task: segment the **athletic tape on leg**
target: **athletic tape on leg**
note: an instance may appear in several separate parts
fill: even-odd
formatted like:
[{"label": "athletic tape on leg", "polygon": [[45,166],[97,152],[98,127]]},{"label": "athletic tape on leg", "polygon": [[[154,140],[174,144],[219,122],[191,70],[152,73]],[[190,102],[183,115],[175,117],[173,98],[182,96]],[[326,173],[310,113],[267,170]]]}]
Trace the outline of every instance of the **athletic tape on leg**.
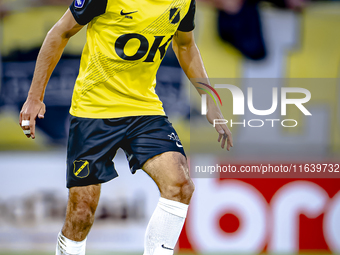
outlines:
[{"label": "athletic tape on leg", "polygon": [[178,216],[184,218],[186,218],[187,213],[188,209],[188,205],[175,201],[164,198],[161,197],[159,200],[158,205],[160,208],[170,213]]},{"label": "athletic tape on leg", "polygon": [[151,218],[146,231],[144,245],[144,255],[172,255],[174,251],[173,250],[178,240],[180,234],[183,227],[188,208],[188,205],[178,202],[164,198],[160,198],[156,208]]},{"label": "athletic tape on leg", "polygon": [[71,240],[67,238],[60,232],[58,236],[56,251],[56,255],[85,255],[86,242],[86,238],[82,241],[79,242]]}]

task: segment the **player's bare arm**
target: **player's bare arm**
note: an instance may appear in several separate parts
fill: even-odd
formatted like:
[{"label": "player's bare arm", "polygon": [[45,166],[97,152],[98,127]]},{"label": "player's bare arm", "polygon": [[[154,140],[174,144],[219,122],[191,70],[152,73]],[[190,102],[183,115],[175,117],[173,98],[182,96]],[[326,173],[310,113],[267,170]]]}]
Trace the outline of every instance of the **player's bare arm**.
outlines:
[{"label": "player's bare arm", "polygon": [[75,20],[69,9],[68,9],[62,17],[51,29],[47,34],[39,53],[37,60],[33,78],[26,102],[24,104],[20,113],[19,122],[27,137],[35,138],[35,121],[36,117],[40,118],[44,118],[45,109],[45,105],[43,102],[45,90],[46,86],[51,75],[60,58],[67,43],[70,37],[77,33],[83,26],[79,25]]},{"label": "player's bare arm", "polygon": [[[204,78],[208,79],[208,76],[204,67],[202,59],[198,49],[195,42],[193,32],[185,32],[177,31],[173,39],[172,46],[173,44],[173,49],[183,70],[189,79],[194,78]],[[218,142],[221,142],[221,146],[223,149],[227,141],[227,145],[226,147],[229,152],[231,146],[233,146],[232,135],[227,125],[225,124],[222,125],[216,124],[215,129],[219,133]],[[207,96],[207,117],[208,121],[212,124],[214,119],[224,119],[224,118],[218,106],[216,106],[211,98]],[[202,90],[197,89],[198,93],[202,94]]]}]

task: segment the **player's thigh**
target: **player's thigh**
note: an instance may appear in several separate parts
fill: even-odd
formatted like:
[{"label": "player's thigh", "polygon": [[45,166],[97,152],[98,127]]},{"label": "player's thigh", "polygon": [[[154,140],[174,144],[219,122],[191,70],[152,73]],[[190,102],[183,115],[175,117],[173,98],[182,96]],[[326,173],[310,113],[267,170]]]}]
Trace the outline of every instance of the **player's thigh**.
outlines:
[{"label": "player's thigh", "polygon": [[172,151],[168,151],[156,156],[151,158],[144,164],[142,168],[155,182],[159,188],[162,196],[171,199],[183,202],[187,202],[190,200],[194,187],[193,183],[190,177],[187,161],[184,155],[179,152]]},{"label": "player's thigh", "polygon": [[178,156],[178,160],[182,165],[186,165],[185,154],[182,144],[174,128],[166,116],[141,116],[136,118],[130,126],[126,136],[127,138],[124,146],[122,147],[126,154],[130,167],[132,173],[135,173],[138,169],[142,169],[146,162],[153,158],[159,158],[161,154],[162,161],[167,160],[167,156],[162,155],[163,153],[170,152],[177,152],[183,156]]}]

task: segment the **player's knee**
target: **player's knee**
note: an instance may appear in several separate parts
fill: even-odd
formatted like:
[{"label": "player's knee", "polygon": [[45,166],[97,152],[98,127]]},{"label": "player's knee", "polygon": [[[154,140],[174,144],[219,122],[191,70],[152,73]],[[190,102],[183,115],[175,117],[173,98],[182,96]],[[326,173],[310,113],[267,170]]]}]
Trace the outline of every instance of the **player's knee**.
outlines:
[{"label": "player's knee", "polygon": [[194,185],[191,179],[189,178],[187,179],[180,180],[174,183],[167,185],[162,193],[163,196],[169,199],[178,201],[184,203],[188,204],[189,203],[191,198],[194,191]]},{"label": "player's knee", "polygon": [[75,218],[75,220],[79,226],[83,226],[85,228],[92,226],[92,225],[94,221],[94,217],[95,213],[93,208],[92,208],[90,204],[82,202],[75,207],[73,214]]},{"label": "player's knee", "polygon": [[68,207],[67,211],[70,218],[71,222],[78,224],[81,226],[86,227],[93,225],[94,217],[95,213],[99,199],[100,190],[100,186],[96,185],[84,187],[75,187],[70,189],[70,193]]},{"label": "player's knee", "polygon": [[183,184],[181,188],[180,194],[181,196],[185,201],[182,201],[189,203],[193,194],[195,187],[192,180],[189,177]]},{"label": "player's knee", "polygon": [[163,197],[173,200],[188,204],[189,203],[195,188],[193,183],[189,176],[187,177],[181,177],[179,176],[166,184],[161,191]]}]

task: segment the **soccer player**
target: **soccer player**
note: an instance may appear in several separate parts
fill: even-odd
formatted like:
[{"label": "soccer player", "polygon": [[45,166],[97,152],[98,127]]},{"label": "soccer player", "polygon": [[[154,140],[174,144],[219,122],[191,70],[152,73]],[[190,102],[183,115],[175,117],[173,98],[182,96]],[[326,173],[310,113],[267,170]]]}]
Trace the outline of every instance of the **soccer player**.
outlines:
[{"label": "soccer player", "polygon": [[[171,41],[178,60],[188,78],[207,78],[203,63],[193,37],[195,4],[195,0],[163,0],[159,1],[141,0],[74,0],[64,15],[47,34],[38,56],[30,91],[20,113],[20,124],[27,137],[35,138],[35,118],[44,118],[45,108],[43,101],[45,89],[51,74],[58,61],[69,38],[78,32],[83,26],[87,25],[87,40],[82,54],[79,72],[74,89],[70,113],[70,128],[67,152],[67,185],[69,196],[65,222],[58,236],[56,254],[85,254],[86,238],[94,221],[94,217],[100,194],[101,184],[118,176],[112,161],[118,148],[122,148],[126,154],[132,173],[142,168],[156,183],[160,191],[161,197],[146,229],[144,255],[165,255],[172,254],[185,220],[190,199],[194,190],[194,186],[191,180],[183,147],[175,131],[164,112],[162,104],[155,92],[156,73]],[[232,146],[232,137],[227,125],[216,125],[222,149],[226,145],[228,151]],[[208,96],[207,107],[207,118],[210,123],[215,119],[224,119],[220,110]]]}]

